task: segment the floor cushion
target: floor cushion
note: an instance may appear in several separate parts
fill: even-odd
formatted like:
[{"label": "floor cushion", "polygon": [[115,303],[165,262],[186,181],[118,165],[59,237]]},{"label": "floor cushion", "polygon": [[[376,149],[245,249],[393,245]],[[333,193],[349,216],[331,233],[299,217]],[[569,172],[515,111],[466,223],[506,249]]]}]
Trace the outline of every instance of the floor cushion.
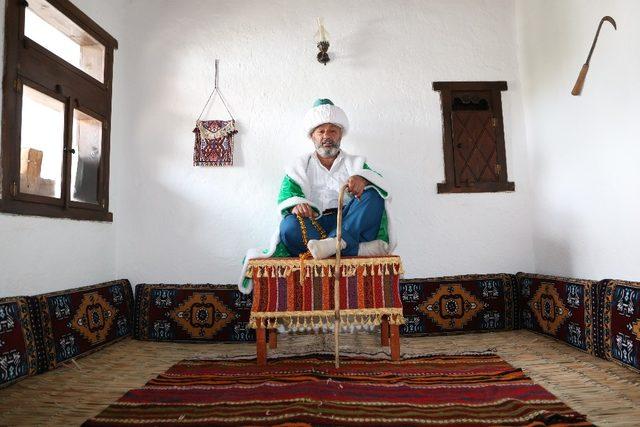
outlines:
[{"label": "floor cushion", "polygon": [[550,336],[591,354],[595,354],[594,337],[594,316],[597,300],[597,282],[563,277],[518,273],[516,277],[520,294],[519,299],[521,322],[523,328]]},{"label": "floor cushion", "polygon": [[241,294],[236,285],[195,284],[138,284],[136,288],[136,305],[135,338],[142,340],[166,341],[219,342],[255,342],[255,331],[249,327],[249,320],[252,303],[252,295]]},{"label": "floor cushion", "polygon": [[517,327],[517,313],[514,275],[507,274],[488,274],[486,275],[469,275],[416,279],[404,279],[400,281],[400,296],[402,301],[405,324],[401,326],[401,334],[406,336],[457,332],[511,330]]},{"label": "floor cushion", "polygon": [[620,280],[605,280],[600,283],[599,293],[601,305],[597,311],[596,324],[596,330],[598,334],[597,342],[600,344],[597,349],[597,355],[608,360],[612,360],[640,372],[640,283]]},{"label": "floor cushion", "polygon": [[0,389],[37,372],[37,348],[27,300],[25,297],[0,298]]},{"label": "floor cushion", "polygon": [[131,286],[128,280],[116,280],[95,285],[38,295],[30,297],[33,317],[40,315],[43,345],[41,358],[43,366],[39,370],[54,369],[67,360],[86,355],[123,338],[131,334],[133,315],[133,298]]}]

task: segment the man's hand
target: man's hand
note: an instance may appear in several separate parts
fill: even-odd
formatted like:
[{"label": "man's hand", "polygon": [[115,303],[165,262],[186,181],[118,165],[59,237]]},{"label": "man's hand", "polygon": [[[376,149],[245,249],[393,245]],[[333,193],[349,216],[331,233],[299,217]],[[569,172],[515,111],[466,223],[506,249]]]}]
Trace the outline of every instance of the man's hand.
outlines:
[{"label": "man's hand", "polygon": [[359,199],[361,197],[364,190],[366,186],[370,184],[370,182],[362,177],[357,175],[353,175],[355,176],[351,176],[347,182],[349,192],[357,198]]},{"label": "man's hand", "polygon": [[317,217],[315,212],[308,204],[304,203],[296,205],[291,212],[296,215],[300,215],[302,217],[306,217],[313,218]]}]

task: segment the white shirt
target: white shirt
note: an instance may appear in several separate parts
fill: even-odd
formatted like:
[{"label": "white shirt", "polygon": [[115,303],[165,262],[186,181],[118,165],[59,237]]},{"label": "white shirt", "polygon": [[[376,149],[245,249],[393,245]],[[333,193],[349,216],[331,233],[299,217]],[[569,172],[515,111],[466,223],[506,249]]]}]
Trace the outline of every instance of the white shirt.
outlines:
[{"label": "white shirt", "polygon": [[[345,163],[342,151],[341,150],[333,163],[330,170],[326,169],[319,160],[316,153],[310,156],[306,171],[310,183],[311,191],[309,199],[319,207],[321,212],[327,209],[338,208],[338,199],[340,187],[347,182],[350,176]],[[346,193],[344,203],[346,204],[350,196]]]}]

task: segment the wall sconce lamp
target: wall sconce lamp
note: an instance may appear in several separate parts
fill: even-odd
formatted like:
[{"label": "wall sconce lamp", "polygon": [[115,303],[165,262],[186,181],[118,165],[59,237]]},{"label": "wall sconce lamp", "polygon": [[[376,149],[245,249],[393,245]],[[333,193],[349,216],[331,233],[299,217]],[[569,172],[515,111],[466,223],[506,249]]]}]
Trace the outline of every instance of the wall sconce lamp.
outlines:
[{"label": "wall sconce lamp", "polygon": [[330,45],[328,38],[329,34],[324,27],[322,18],[317,18],[318,26],[318,30],[316,34],[317,44],[319,51],[317,55],[317,60],[324,65],[331,60],[330,59],[328,53],[328,49]]}]

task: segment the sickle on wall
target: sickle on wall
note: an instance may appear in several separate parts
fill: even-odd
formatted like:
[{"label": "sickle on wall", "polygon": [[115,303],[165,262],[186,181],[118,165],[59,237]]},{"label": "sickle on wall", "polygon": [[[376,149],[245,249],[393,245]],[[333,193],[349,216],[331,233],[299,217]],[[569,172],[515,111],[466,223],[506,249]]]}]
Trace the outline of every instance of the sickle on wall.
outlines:
[{"label": "sickle on wall", "polygon": [[588,55],[587,59],[580,72],[571,94],[574,96],[578,96],[581,94],[591,58],[602,26],[605,21],[610,22],[616,31],[617,27],[615,20],[609,16],[604,16],[601,20],[598,27],[595,37]]}]

